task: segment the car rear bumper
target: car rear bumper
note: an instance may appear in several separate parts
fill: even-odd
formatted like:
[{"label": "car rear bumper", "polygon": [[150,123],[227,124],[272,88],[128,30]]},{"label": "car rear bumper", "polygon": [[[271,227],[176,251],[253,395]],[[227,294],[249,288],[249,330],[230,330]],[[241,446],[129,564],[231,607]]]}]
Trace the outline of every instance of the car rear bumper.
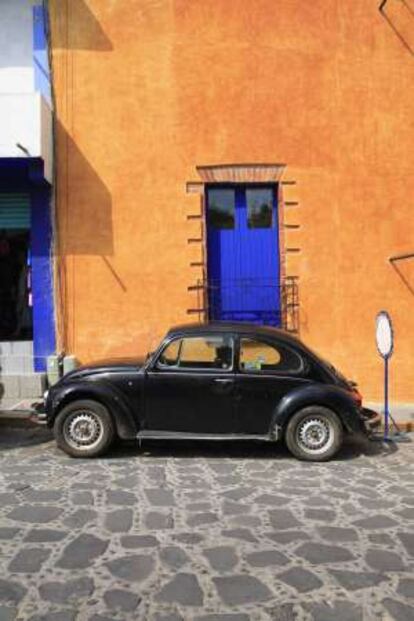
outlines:
[{"label": "car rear bumper", "polygon": [[370,409],[366,408],[362,408],[361,413],[361,421],[363,426],[363,430],[370,435],[373,431],[381,425],[382,418],[380,413]]}]

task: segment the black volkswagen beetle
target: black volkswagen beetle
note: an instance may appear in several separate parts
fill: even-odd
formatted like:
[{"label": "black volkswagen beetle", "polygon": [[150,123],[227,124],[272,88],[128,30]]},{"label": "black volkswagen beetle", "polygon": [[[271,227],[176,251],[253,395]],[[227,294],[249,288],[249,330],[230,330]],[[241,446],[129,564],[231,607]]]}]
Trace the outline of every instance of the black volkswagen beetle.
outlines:
[{"label": "black volkswagen beetle", "polygon": [[330,459],[341,446],[344,434],[367,430],[379,422],[369,418],[362,406],[362,399],[354,384],[345,379],[333,366],[320,358],[295,337],[275,328],[239,323],[212,323],[179,326],[170,330],[156,351],[143,360],[121,360],[96,363],[81,367],[67,374],[49,390],[45,397],[45,410],[40,416],[53,429],[58,445],[72,457],[92,457],[104,453],[116,436],[122,439],[195,439],[222,440],[251,439],[271,442],[284,440],[292,454],[303,460],[321,461]]}]

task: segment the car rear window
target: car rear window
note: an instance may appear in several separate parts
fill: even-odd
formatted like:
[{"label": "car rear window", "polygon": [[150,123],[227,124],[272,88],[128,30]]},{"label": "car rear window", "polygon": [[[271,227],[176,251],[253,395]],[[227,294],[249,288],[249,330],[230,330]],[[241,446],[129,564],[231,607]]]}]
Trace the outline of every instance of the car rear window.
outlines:
[{"label": "car rear window", "polygon": [[301,370],[303,363],[301,357],[288,347],[278,344],[270,344],[259,340],[248,338],[240,338],[240,349],[239,364],[241,372],[262,372],[269,371],[289,373],[296,373]]}]

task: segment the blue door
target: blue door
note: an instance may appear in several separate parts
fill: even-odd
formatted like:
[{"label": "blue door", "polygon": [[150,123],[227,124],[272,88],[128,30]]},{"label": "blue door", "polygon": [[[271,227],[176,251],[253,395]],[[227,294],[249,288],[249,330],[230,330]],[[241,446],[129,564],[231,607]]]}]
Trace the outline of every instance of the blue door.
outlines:
[{"label": "blue door", "polygon": [[238,185],[215,186],[207,187],[207,252],[209,313],[210,319],[244,321],[280,326],[280,279],[278,220],[277,211],[277,186],[261,185],[242,186]]}]

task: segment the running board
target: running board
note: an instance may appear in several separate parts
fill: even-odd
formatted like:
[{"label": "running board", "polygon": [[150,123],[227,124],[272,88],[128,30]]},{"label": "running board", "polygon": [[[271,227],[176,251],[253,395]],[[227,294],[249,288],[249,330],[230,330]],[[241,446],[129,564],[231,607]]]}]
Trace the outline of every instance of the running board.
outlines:
[{"label": "running board", "polygon": [[268,435],[248,434],[219,434],[203,433],[181,432],[147,430],[143,430],[137,433],[137,439],[141,440],[145,439],[158,440],[196,440],[225,441],[249,440],[266,441],[270,441],[274,440]]}]

